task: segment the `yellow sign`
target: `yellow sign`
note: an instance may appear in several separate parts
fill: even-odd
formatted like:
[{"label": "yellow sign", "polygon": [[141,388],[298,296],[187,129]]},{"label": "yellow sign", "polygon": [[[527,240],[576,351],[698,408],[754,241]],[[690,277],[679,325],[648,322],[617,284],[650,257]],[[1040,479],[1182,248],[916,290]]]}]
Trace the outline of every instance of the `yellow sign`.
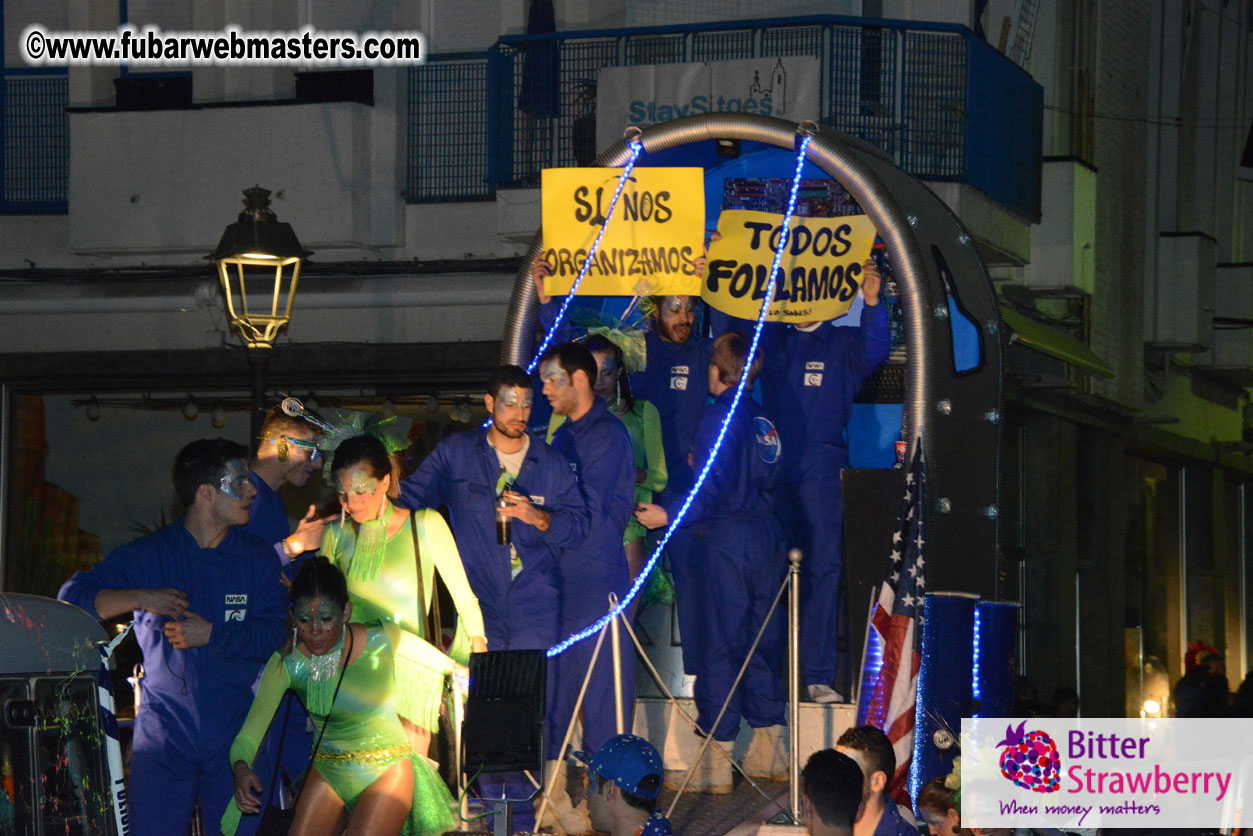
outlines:
[{"label": "yellow sign", "polygon": [[[847,312],[861,284],[861,265],[871,252],[876,231],[867,215],[832,218],[792,218],[788,244],[780,263],[773,301],[766,315],[769,321],[798,322],[832,320]],[[718,225],[722,237],[711,244],[701,294],[704,300],[720,311],[739,318],[756,320],[765,297],[769,270],[781,238],[783,217],[777,214],[745,210],[723,210]]]},{"label": "yellow sign", "polygon": [[551,272],[544,286],[549,295],[567,295],[601,229],[606,231],[579,291],[579,295],[630,296],[638,294],[698,294],[700,285],[692,262],[702,254],[704,217],[703,169],[699,168],[636,168],[624,187],[607,228],[605,221],[622,169],[612,168],[573,168],[545,169],[542,174],[542,218],[544,246],[542,257]]}]

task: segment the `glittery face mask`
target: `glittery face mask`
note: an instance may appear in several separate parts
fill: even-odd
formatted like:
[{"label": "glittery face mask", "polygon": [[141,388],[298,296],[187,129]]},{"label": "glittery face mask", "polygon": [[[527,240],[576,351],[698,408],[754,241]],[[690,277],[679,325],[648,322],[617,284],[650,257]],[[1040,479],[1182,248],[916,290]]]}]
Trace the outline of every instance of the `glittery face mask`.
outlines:
[{"label": "glittery face mask", "polygon": [[517,408],[528,409],[532,408],[533,394],[531,390],[518,387],[507,387],[501,391],[499,397],[496,402],[499,406],[512,409]]},{"label": "glittery face mask", "polygon": [[661,305],[661,309],[668,314],[677,315],[681,313],[694,315],[695,311],[695,304],[689,297],[675,296],[665,296]]},{"label": "glittery face mask", "polygon": [[244,461],[238,459],[227,462],[218,480],[217,489],[226,496],[239,500],[245,499],[247,488],[249,483],[247,466]]},{"label": "glittery face mask", "polygon": [[341,498],[356,496],[373,495],[379,488],[382,482],[373,476],[361,465],[356,465],[346,472],[341,472],[338,477],[339,487],[338,493]]},{"label": "glittery face mask", "polygon": [[[314,442],[308,439],[301,439],[286,437],[282,437],[273,441],[278,447],[278,454],[279,460],[285,462],[290,459],[299,460],[305,460],[312,464],[320,463],[322,456],[322,451],[316,447]],[[287,452],[283,452],[286,445]]]},{"label": "glittery face mask", "polygon": [[571,382],[568,373],[558,364],[556,360],[551,360],[543,366],[541,373],[541,380],[546,384],[552,383],[554,390],[558,391],[563,389]]},{"label": "glittery face mask", "polygon": [[[343,608],[338,606],[332,601],[323,598],[311,600],[307,599],[299,601],[293,606],[293,613],[297,623],[301,625],[328,627],[341,620],[343,615]],[[311,605],[317,604],[316,609]]]}]

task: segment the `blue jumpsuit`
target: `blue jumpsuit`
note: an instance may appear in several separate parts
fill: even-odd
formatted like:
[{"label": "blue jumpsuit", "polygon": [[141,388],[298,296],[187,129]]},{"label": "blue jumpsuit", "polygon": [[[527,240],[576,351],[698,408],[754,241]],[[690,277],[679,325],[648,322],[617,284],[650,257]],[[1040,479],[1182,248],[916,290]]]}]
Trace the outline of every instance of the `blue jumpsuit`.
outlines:
[{"label": "blue jumpsuit", "polygon": [[[713,340],[693,334],[683,345],[665,341],[651,331],[646,333],[646,369],[629,378],[633,394],[638,398],[650,401],[657,408],[663,429],[662,437],[665,460],[668,472],[668,484],[654,496],[654,503],[665,507],[684,501],[695,479],[689,460],[697,425],[708,403],[708,369]],[[693,599],[694,581],[690,567],[688,532],[680,528],[673,533],[666,550],[674,583],[675,605],[679,621],[685,674],[695,674],[695,652],[681,626],[693,620]],[[659,530],[650,536],[649,544],[654,546]]]},{"label": "blue jumpsuit", "polygon": [[800,651],[803,685],[833,683],[836,671],[837,595],[842,566],[842,497],[840,470],[848,465],[848,448],[845,433],[854,397],[867,376],[889,356],[890,338],[885,306],[864,306],[860,328],[821,326],[811,333],[778,324],[767,329],[762,383],[765,411],[774,417],[787,448],[778,509],[792,542],[802,549]]},{"label": "blue jumpsuit", "polygon": [[[781,470],[781,436],[756,402],[745,394],[738,406],[710,473],[684,519],[682,528],[688,536],[693,586],[691,621],[680,623],[685,649],[691,649],[696,663],[694,694],[701,729],[708,734],[781,585],[786,566],[780,527],[774,514],[773,488]],[[722,720],[713,731],[717,741],[734,740],[742,717],[756,729],[785,723],[785,700],[780,673],[784,636],[782,612],[777,610]],[[717,396],[701,417],[694,443],[696,472],[703,468],[734,398],[734,388]],[[673,520],[682,504],[681,498],[665,508]]]},{"label": "blue jumpsuit", "polygon": [[146,674],[142,701],[135,722],[129,791],[132,835],[161,836],[186,831],[198,796],[204,823],[218,822],[235,790],[227,750],[241,726],[253,699],[252,687],[263,664],[283,643],[287,608],[279,577],[280,565],[270,544],[232,527],[217,548],[202,549],[179,519],[176,523],[119,548],[87,572],[77,572],[61,588],[58,597],[96,616],[95,597],[103,589],[174,588],[186,593],[190,610],[213,623],[209,644],[185,651],[174,650],[162,631],[169,618],[137,609],[134,632],[143,653]]},{"label": "blue jumpsuit", "polygon": [[[533,504],[550,513],[550,525],[546,533],[515,521],[511,526],[511,540],[523,567],[516,578],[512,576],[510,547],[497,544],[494,509],[500,460],[486,439],[486,428],[457,433],[442,440],[414,473],[401,482],[400,506],[410,508],[448,506],[452,529],[470,585],[482,611],[489,650],[546,649],[557,642],[560,623],[559,561],[563,549],[581,544],[589,525],[577,481],[566,459],[539,439],[532,437],[512,489],[529,496]],[[485,797],[529,798],[532,787],[521,774],[504,773],[480,778],[479,785]],[[547,714],[553,716],[556,696],[554,663],[548,663]],[[515,828],[530,829],[533,822],[525,809],[515,808]]]},{"label": "blue jumpsuit", "polygon": [[[286,694],[276,714],[277,722],[270,725],[253,767],[262,784],[261,797],[264,803],[278,803],[279,799],[271,796],[270,781],[274,774],[275,757],[281,757],[281,765],[294,784],[308,766],[314,740],[308,726],[308,713],[294,694]],[[289,520],[280,496],[256,473],[250,470],[247,476],[258,492],[251,504],[249,522],[242,528],[273,546],[289,580],[293,578],[295,570],[309,552],[292,560],[287,557],[281,542],[291,534]],[[260,816],[242,816],[236,836],[250,836],[259,823]],[[281,720],[287,716],[286,731]]]},{"label": "blue jumpsuit", "polygon": [[[585,539],[562,552],[560,568],[562,588],[562,638],[573,634],[607,614],[610,592],[623,599],[631,582],[622,540],[634,509],[635,461],[629,434],[622,422],[608,411],[602,398],[595,397],[591,409],[575,422],[568,421],[556,430],[552,444],[574,466],[591,525]],[[603,646],[582,704],[583,747],[593,752],[616,734],[612,649],[608,639]],[[577,643],[555,658],[557,699],[548,724],[550,758],[556,756],[574,711],[576,699],[589,666],[596,641],[595,637]],[[634,700],[635,654],[626,630],[619,631],[625,730],[630,731]]]},{"label": "blue jumpsuit", "polygon": [[546,649],[557,641],[560,621],[558,564],[562,550],[580,544],[589,526],[577,482],[566,460],[542,441],[532,438],[513,488],[531,498],[532,503],[551,514],[550,526],[546,533],[516,521],[511,525],[511,539],[523,566],[520,574],[512,578],[510,547],[497,544],[494,506],[500,461],[486,439],[487,429],[459,432],[440,442],[415,472],[401,482],[400,506],[410,508],[448,506],[452,529],[470,585],[480,604],[490,650]]},{"label": "blue jumpsuit", "polygon": [[695,477],[688,462],[696,429],[709,398],[707,373],[713,340],[692,335],[684,344],[670,343],[649,330],[646,334],[646,368],[630,377],[632,392],[637,399],[648,400],[657,408],[663,429],[663,444],[669,477],[667,487],[655,496],[655,503],[665,506],[673,499],[685,497],[692,485]]}]

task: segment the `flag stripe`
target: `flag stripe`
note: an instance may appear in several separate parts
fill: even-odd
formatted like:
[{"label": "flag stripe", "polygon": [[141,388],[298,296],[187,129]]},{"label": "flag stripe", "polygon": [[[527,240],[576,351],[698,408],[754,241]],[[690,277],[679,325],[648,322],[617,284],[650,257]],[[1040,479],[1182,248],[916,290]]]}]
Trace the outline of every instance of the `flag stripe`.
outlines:
[{"label": "flag stripe", "polygon": [[868,695],[866,723],[885,730],[896,754],[897,768],[887,789],[890,795],[903,803],[909,803],[907,783],[912,761],[918,676],[920,660],[924,588],[924,467],[920,443],[915,445],[915,454],[905,479],[905,489],[897,529],[894,533],[887,570],[869,624],[881,638],[882,660],[876,680],[862,691]]}]

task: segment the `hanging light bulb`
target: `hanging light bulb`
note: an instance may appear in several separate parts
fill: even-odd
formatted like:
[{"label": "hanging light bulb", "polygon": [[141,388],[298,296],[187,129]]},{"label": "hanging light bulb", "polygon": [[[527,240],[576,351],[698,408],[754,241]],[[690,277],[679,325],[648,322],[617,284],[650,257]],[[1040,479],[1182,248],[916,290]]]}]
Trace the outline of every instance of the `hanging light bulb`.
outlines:
[{"label": "hanging light bulb", "polygon": [[101,416],[101,407],[96,397],[92,396],[88,401],[85,407],[85,416],[88,421],[95,422],[99,420]]},{"label": "hanging light bulb", "polygon": [[214,428],[219,429],[223,428],[226,422],[226,410],[220,405],[215,405],[211,413],[211,423]]},{"label": "hanging light bulb", "polygon": [[182,415],[189,421],[195,420],[199,414],[199,408],[193,397],[189,395],[182,408]]}]

